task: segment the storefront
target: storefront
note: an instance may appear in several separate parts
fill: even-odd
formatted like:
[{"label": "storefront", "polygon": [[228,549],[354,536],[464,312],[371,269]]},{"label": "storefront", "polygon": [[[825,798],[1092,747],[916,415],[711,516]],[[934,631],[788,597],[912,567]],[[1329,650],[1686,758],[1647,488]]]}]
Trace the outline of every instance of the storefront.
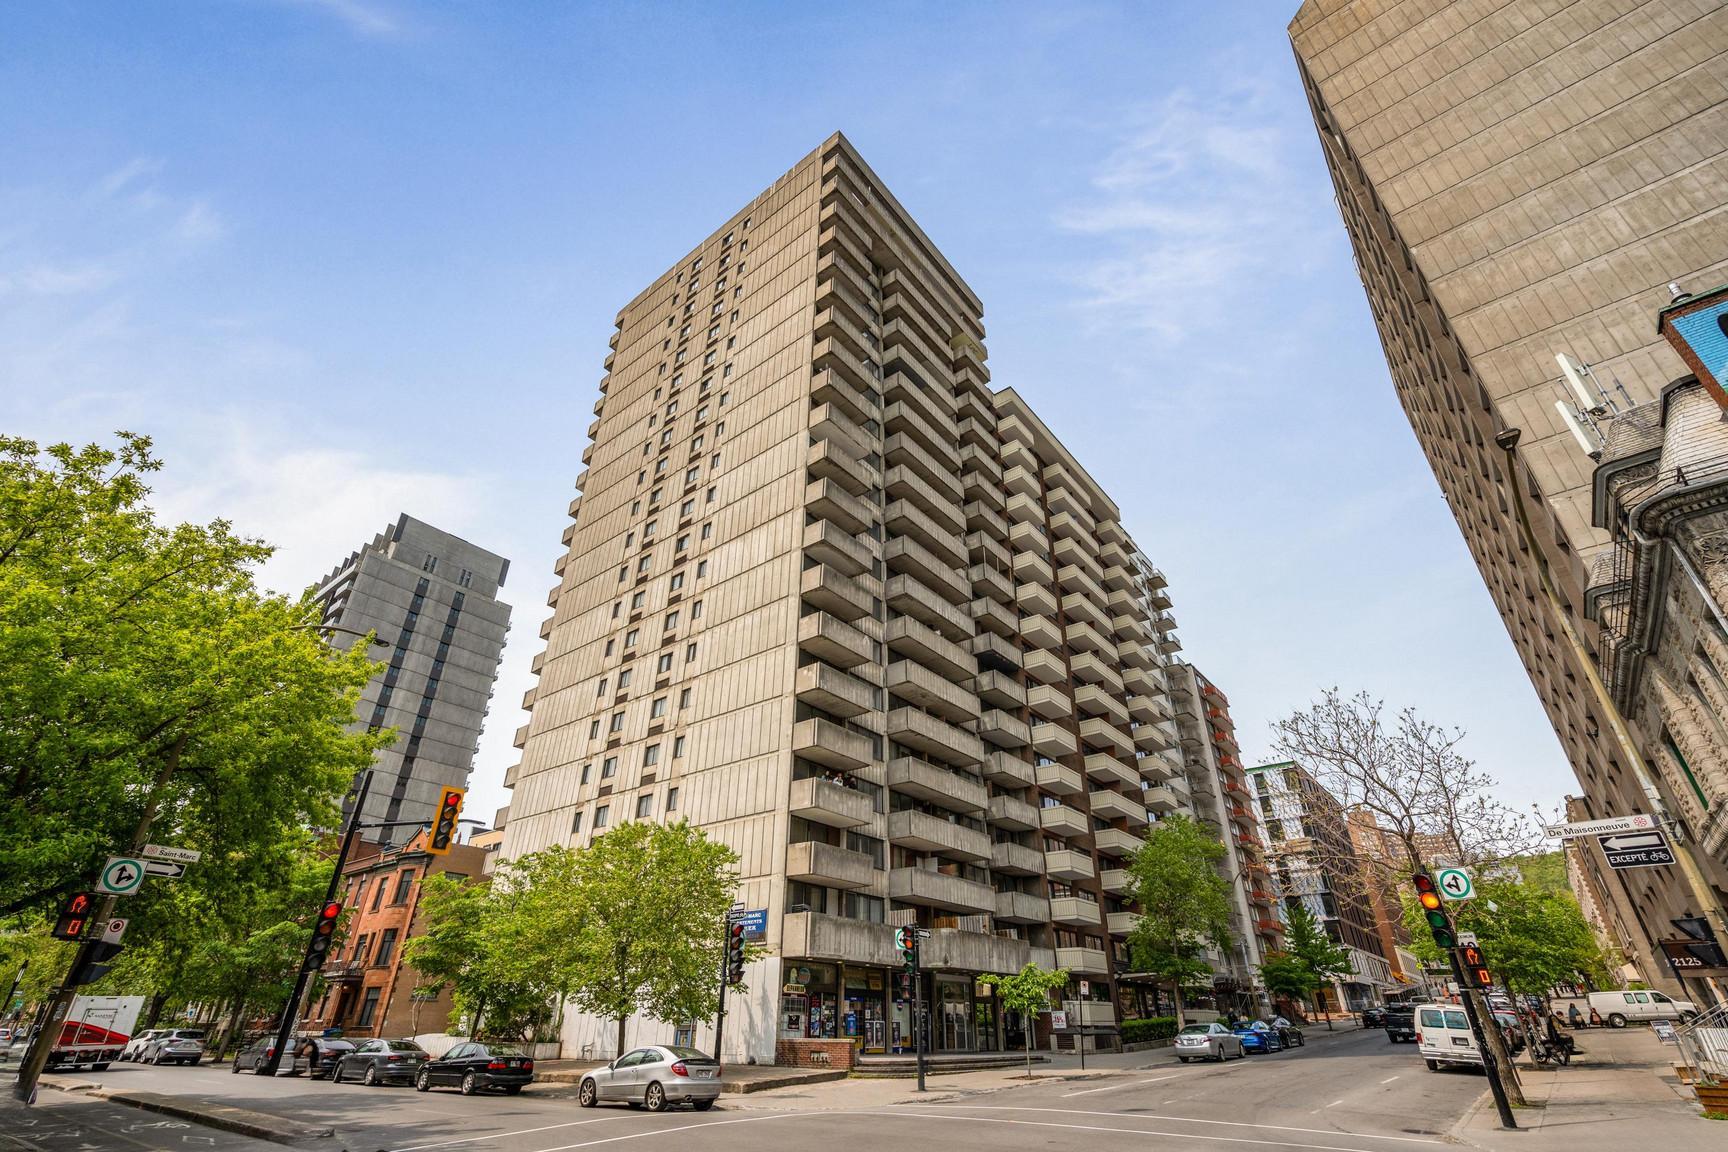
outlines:
[{"label": "storefront", "polygon": [[[864,1054],[901,1054],[915,1051],[913,1004],[906,979],[899,971],[790,960],[783,971],[778,1036],[782,1041],[849,1040]],[[1001,1011],[994,993],[972,975],[923,974],[922,991],[926,1015],[926,1051],[937,1052],[995,1051],[1001,1047]]]}]

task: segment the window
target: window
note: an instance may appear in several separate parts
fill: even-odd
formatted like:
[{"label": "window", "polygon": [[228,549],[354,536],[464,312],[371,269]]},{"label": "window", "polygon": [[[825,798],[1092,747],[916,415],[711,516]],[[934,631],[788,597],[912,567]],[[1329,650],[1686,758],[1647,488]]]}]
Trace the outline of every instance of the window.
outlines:
[{"label": "window", "polygon": [[643,764],[644,767],[652,767],[658,764],[660,758],[661,744],[653,744],[644,749]]},{"label": "window", "polygon": [[399,930],[393,927],[385,930],[380,938],[376,953],[372,962],[374,966],[382,967],[388,964],[393,954]]},{"label": "window", "polygon": [[627,532],[624,542],[626,549],[633,547],[635,540],[635,535],[634,531]]},{"label": "window", "polygon": [[604,696],[608,685],[608,679],[602,676],[597,683],[596,692],[596,697]]},{"label": "window", "polygon": [[601,779],[608,779],[614,777],[616,773],[618,760],[616,756],[609,756],[603,761],[601,775]]},{"label": "window", "polygon": [[607,826],[609,811],[609,805],[603,805],[595,809],[594,828],[599,829]]},{"label": "window", "polygon": [[621,732],[624,726],[625,713],[621,710],[612,714],[609,725],[609,732],[614,733]]},{"label": "window", "polygon": [[579,834],[582,828],[583,814],[582,810],[577,810],[573,815],[571,829],[570,831],[572,836]]},{"label": "window", "polygon": [[437,557],[428,554],[423,561],[423,571],[429,573],[435,572],[437,561]]},{"label": "window", "polygon": [[693,514],[695,503],[694,498],[684,500],[680,508],[680,517],[687,517]]},{"label": "window", "polygon": [[663,473],[667,468],[669,462],[667,458],[661,458],[656,463],[654,471],[657,476]]},{"label": "window", "polygon": [[692,603],[691,608],[691,617],[692,621],[702,618],[703,608],[703,601],[697,600]]},{"label": "window", "polygon": [[693,484],[698,480],[700,472],[699,466],[693,466],[686,470],[685,479],[685,484]]},{"label": "window", "polygon": [[684,585],[685,575],[683,571],[679,571],[674,573],[669,583],[669,591],[675,592],[681,589]]},{"label": "window", "polygon": [[680,613],[676,610],[666,613],[663,622],[663,629],[668,631],[676,629],[679,622]]},{"label": "window", "polygon": [[713,526],[712,522],[706,522],[701,526],[700,535],[701,540],[706,541],[712,538]]},{"label": "window", "polygon": [[718,400],[718,406],[723,407],[729,403],[730,395],[729,391],[722,391]]},{"label": "window", "polygon": [[589,739],[597,739],[600,734],[601,721],[598,719],[594,719],[591,724]]},{"label": "window", "polygon": [[709,464],[711,469],[717,469],[720,464],[720,453],[715,453],[710,457]]},{"label": "window", "polygon": [[617,619],[620,616],[622,608],[622,601],[615,601],[613,606],[611,615],[613,619]]},{"label": "window", "polygon": [[695,659],[697,652],[697,647],[696,643],[692,642],[687,645],[685,652],[684,657],[687,662]]},{"label": "window", "polygon": [[609,657],[613,654],[615,646],[615,640],[610,638],[606,642],[604,648],[604,656]]},{"label": "window", "polygon": [[665,716],[667,709],[667,697],[657,697],[652,701],[650,715],[650,719],[659,719]]},{"label": "window", "polygon": [[671,652],[661,653],[658,658],[657,663],[657,674],[664,674],[670,672],[672,666],[673,656]]},{"label": "window", "polygon": [[371,1025],[375,1013],[382,994],[382,987],[374,986],[366,991],[356,1023],[357,1027],[367,1027]]},{"label": "window", "polygon": [[720,332],[720,326],[717,323],[708,329],[707,339],[711,341],[718,339]]},{"label": "window", "polygon": [[681,710],[689,707],[692,700],[692,689],[687,687],[680,690],[679,702],[678,706]]},{"label": "window", "polygon": [[585,785],[589,782],[590,772],[592,767],[592,763],[582,764],[579,783]]},{"label": "window", "polygon": [[652,811],[652,794],[642,794],[637,799],[636,810],[635,814],[637,819],[643,819],[649,817]]},{"label": "window", "polygon": [[687,551],[690,536],[686,533],[678,537],[675,544],[675,554],[681,554]]},{"label": "window", "polygon": [[693,438],[691,445],[691,451],[696,452],[701,450],[706,440],[702,435],[698,435]]},{"label": "window", "polygon": [[699,561],[697,567],[696,575],[698,579],[705,577],[708,571],[708,561],[704,559]]},{"label": "window", "polygon": [[617,687],[620,692],[627,688],[631,678],[632,673],[630,669],[623,669],[618,675]]},{"label": "window", "polygon": [[621,582],[628,578],[628,566],[626,565],[620,567],[618,574],[618,580]]},{"label": "window", "polygon": [[701,405],[696,412],[696,420],[699,422],[707,420],[709,413],[709,407],[706,405]]},{"label": "window", "polygon": [[722,379],[726,379],[730,377],[733,370],[733,365],[730,363],[726,363],[722,369]]},{"label": "window", "polygon": [[624,646],[627,648],[633,647],[638,643],[639,637],[639,629],[633,628],[627,631],[624,640]]},{"label": "window", "polygon": [[630,606],[632,611],[640,610],[644,605],[645,601],[645,591],[637,591],[632,595]]},{"label": "window", "polygon": [[706,503],[711,504],[716,500],[717,494],[717,486],[710,486],[707,490],[705,500]]},{"label": "window", "polygon": [[471,570],[464,568],[460,570],[457,582],[460,586],[466,588],[471,586],[473,574]]},{"label": "window", "polygon": [[649,500],[651,505],[657,505],[661,499],[663,490],[657,487],[651,491]]},{"label": "window", "polygon": [[684,757],[687,742],[687,737],[680,735],[674,738],[672,757],[676,759]]},{"label": "window", "polygon": [[665,811],[669,813],[676,811],[679,791],[678,787],[673,787],[668,790]]},{"label": "window", "polygon": [[652,538],[657,528],[657,520],[651,520],[645,524],[643,531],[643,539],[645,543]]},{"label": "window", "polygon": [[370,909],[372,911],[377,911],[381,905],[386,885],[386,879],[380,876],[374,888]]}]

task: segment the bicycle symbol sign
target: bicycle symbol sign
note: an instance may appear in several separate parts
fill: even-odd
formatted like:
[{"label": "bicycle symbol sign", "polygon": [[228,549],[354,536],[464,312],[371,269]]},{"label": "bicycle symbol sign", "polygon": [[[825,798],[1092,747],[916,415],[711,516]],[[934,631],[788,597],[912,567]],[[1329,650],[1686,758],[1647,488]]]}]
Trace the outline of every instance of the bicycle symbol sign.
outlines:
[{"label": "bicycle symbol sign", "polygon": [[1450,867],[1438,870],[1435,877],[1436,885],[1445,899],[1453,901],[1462,901],[1471,899],[1474,894],[1473,882],[1468,872],[1461,868]]},{"label": "bicycle symbol sign", "polygon": [[117,895],[133,894],[140,888],[145,876],[145,869],[142,861],[134,858],[113,857],[108,859],[101,871],[97,887],[100,892]]}]

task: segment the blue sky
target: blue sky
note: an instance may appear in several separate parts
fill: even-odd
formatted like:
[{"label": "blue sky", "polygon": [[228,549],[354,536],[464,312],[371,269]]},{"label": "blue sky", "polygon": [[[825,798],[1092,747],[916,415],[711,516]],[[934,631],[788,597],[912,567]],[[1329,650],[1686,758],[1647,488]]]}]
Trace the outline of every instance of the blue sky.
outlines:
[{"label": "blue sky", "polygon": [[296,591],[404,510],[510,556],[515,629],[475,776],[477,812],[498,804],[514,728],[614,315],[641,287],[834,130],[844,130],[984,300],[994,383],[1019,389],[1120,503],[1128,530],[1170,577],[1186,657],[1225,687],[1248,757],[1268,751],[1270,722],[1337,684],[1469,729],[1466,750],[1502,780],[1508,801],[1553,805],[1572,777],[1392,392],[1283,34],[1297,0],[1104,4],[401,4],[385,0],[207,0],[201,3],[7,5],[0,13],[0,429],[45,440],[100,440],[119,427],[153,434],[167,462],[158,503],[177,518],[225,517],[281,546],[266,581]]}]

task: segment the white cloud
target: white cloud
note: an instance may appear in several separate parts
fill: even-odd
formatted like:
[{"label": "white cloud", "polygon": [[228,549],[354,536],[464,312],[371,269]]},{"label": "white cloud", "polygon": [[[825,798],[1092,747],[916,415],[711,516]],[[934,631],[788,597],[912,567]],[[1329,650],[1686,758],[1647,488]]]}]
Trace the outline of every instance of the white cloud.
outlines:
[{"label": "white cloud", "polygon": [[332,16],[357,34],[369,37],[382,37],[394,35],[401,31],[401,25],[398,19],[379,5],[364,3],[359,0],[286,0],[297,6],[320,10]]},{"label": "white cloud", "polygon": [[118,270],[97,261],[79,261],[65,264],[36,264],[22,270],[10,279],[0,279],[0,293],[15,289],[29,295],[44,296],[71,296],[95,293],[112,286],[119,278]]},{"label": "white cloud", "polygon": [[171,235],[176,239],[185,243],[198,244],[213,242],[222,238],[226,233],[225,220],[204,200],[200,199],[192,202],[181,214],[171,230]]}]

